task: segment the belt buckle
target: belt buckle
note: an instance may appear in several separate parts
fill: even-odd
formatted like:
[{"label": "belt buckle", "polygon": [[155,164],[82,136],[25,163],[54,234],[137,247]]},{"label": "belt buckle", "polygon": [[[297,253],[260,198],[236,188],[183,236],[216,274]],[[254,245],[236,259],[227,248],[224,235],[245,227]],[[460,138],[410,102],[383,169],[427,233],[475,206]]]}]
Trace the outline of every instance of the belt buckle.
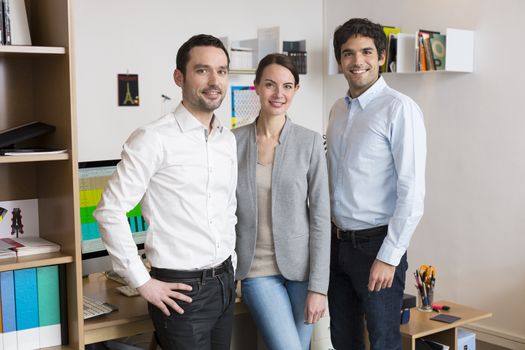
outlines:
[{"label": "belt buckle", "polygon": [[336,225],[336,237],[338,240],[342,240],[341,233],[342,232]]}]

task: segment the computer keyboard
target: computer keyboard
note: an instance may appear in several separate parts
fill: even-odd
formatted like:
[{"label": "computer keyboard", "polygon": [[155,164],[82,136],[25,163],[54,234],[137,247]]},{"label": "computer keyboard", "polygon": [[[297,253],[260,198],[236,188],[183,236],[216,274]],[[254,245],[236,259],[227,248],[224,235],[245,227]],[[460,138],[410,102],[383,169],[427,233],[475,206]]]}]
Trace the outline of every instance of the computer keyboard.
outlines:
[{"label": "computer keyboard", "polygon": [[127,285],[127,282],[121,276],[116,273],[112,271],[106,271],[105,274],[106,278],[107,278],[123,285]]},{"label": "computer keyboard", "polygon": [[126,296],[130,297],[139,295],[141,294],[137,291],[138,290],[127,285],[122,285],[124,286],[120,286],[116,287],[117,290]]},{"label": "computer keyboard", "polygon": [[89,297],[84,295],[83,298],[83,315],[84,319],[88,319],[94,317],[110,313],[114,311],[119,309],[116,306],[94,298]]}]

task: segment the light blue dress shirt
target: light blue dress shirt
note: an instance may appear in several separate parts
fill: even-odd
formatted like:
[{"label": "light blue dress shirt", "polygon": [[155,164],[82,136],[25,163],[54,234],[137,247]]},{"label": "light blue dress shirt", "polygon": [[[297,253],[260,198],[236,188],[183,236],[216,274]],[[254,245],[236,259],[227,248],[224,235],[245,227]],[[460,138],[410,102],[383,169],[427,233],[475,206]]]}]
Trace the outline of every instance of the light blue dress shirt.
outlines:
[{"label": "light blue dress shirt", "polygon": [[423,213],[424,207],[425,183],[426,135],[422,113],[417,104],[410,98],[389,87],[381,76],[370,88],[358,97],[353,99],[347,96],[336,101],[331,111],[327,134],[329,178],[330,185],[332,221],[340,228],[346,230],[360,230],[388,224],[388,233],[377,256],[379,260],[397,266],[401,258],[408,248],[411,237]]}]

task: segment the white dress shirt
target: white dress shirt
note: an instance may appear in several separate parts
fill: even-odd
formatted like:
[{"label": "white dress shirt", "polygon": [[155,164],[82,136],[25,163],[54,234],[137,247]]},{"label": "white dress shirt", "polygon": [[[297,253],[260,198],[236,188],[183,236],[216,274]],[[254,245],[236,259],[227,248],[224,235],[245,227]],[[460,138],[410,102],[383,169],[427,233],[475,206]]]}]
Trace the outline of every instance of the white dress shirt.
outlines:
[{"label": "white dress shirt", "polygon": [[180,104],[175,111],[133,132],[123,147],[122,158],[105,191],[94,215],[99,224],[102,239],[111,255],[115,272],[123,276],[131,287],[139,287],[151,279],[137,252],[125,214],[140,201],[143,215],[148,224],[145,246],[145,252],[153,267],[181,270],[203,269],[216,266],[231,256],[235,267],[236,257],[234,251],[235,244],[237,164],[236,143],[233,133],[219,125],[217,117],[213,118],[211,133]]},{"label": "white dress shirt", "polygon": [[388,87],[381,76],[370,88],[358,97],[353,99],[347,96],[336,101],[330,113],[330,119],[327,133],[328,157],[332,219],[339,228],[346,230],[360,230],[384,225],[388,225],[388,233],[377,256],[379,260],[396,266],[407,249],[412,235],[423,213],[424,207],[425,182],[426,134],[421,110],[412,99]]}]

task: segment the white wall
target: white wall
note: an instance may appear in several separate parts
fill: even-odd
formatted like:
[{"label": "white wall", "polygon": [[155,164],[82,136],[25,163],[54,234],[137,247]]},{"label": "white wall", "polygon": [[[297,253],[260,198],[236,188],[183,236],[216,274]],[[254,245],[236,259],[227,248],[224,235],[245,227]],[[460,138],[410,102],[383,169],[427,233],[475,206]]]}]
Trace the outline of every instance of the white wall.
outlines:
[{"label": "white wall", "polygon": [[[178,102],[181,94],[171,78],[177,48],[191,35],[201,32],[238,39],[254,38],[258,27],[280,26],[283,40],[307,40],[309,74],[301,77],[301,87],[290,113],[294,121],[321,132],[324,126],[322,120],[335,100],[345,92],[346,84],[342,76],[324,76],[322,62],[327,58],[320,52],[329,45],[327,38],[337,25],[352,17],[368,17],[383,24],[399,26],[408,33],[421,29],[443,30],[447,27],[475,30],[475,72],[471,74],[439,74],[386,76],[389,85],[413,97],[424,111],[428,137],[427,189],[426,211],[409,250],[410,272],[423,263],[431,263],[439,269],[436,298],[452,300],[492,311],[495,316],[478,324],[495,334],[525,343],[525,184],[524,138],[525,122],[523,110],[525,71],[520,67],[525,53],[521,23],[525,12],[525,2],[521,0],[443,0],[439,4],[425,0],[374,1],[338,0],[296,0],[240,1],[214,2],[207,0],[189,2],[165,0],[142,1],[134,0],[75,0],[74,17],[79,154],[79,160],[114,158],[119,156],[122,143],[133,129],[161,115],[160,93],[165,93]],[[141,107],[117,107],[116,74],[128,72],[139,74]],[[224,124],[229,125],[231,102],[228,96],[218,112]],[[231,76],[230,83],[234,85],[250,84],[253,76]],[[415,293],[409,273],[407,291]]]},{"label": "white wall", "polygon": [[[294,121],[321,133],[323,116],[322,103],[322,2],[314,0],[268,1],[253,1],[231,0],[227,1],[119,0],[106,1],[98,0],[74,0],[73,22],[76,75],[79,161],[119,158],[122,144],[135,128],[159,117],[163,109],[161,105],[161,93],[170,96],[176,105],[181,99],[180,90],[174,83],[172,79],[176,53],[181,44],[194,34],[207,33],[217,36],[228,36],[234,40],[256,38],[258,28],[280,26],[282,40],[307,40],[308,60],[308,75],[300,75],[301,87],[289,112]],[[117,73],[139,74],[140,107],[117,107]],[[229,93],[218,112],[224,125],[231,125],[231,98]],[[230,85],[252,85],[253,75],[240,76],[230,75]]]},{"label": "white wall", "polygon": [[[389,75],[384,77],[390,85],[415,99],[424,112],[428,139],[427,190],[425,214],[413,238],[409,253],[410,268],[407,277],[407,291],[414,293],[412,273],[422,263],[438,266],[436,298],[449,300],[492,311],[495,316],[478,324],[489,332],[525,343],[525,159],[522,154],[525,149],[525,116],[523,110],[525,74],[521,62],[525,54],[522,23],[525,12],[525,2],[520,0],[471,0],[457,1],[445,0],[437,3],[426,0],[375,1],[371,2],[352,0],[330,1],[326,0],[325,31],[331,35],[335,27],[352,17],[367,17],[379,23],[401,27],[404,32],[414,32],[419,29],[444,30],[448,27],[475,30],[475,72],[471,74],[439,74]],[[334,101],[345,93],[347,86],[342,74],[325,78],[325,114]]]}]

